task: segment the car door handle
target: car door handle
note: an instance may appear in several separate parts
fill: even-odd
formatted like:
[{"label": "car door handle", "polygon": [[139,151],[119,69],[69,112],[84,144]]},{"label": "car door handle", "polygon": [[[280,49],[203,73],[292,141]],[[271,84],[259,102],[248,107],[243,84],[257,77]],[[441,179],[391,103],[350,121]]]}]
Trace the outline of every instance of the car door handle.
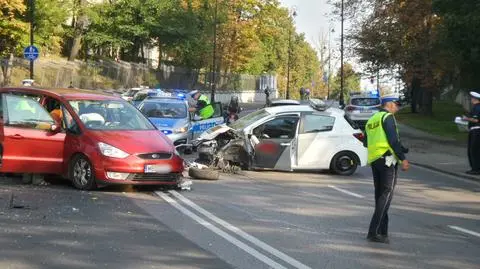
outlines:
[{"label": "car door handle", "polygon": [[289,146],[292,144],[290,143],[280,143],[281,146]]},{"label": "car door handle", "polygon": [[15,139],[23,139],[24,137],[18,134],[14,134],[16,135],[9,136],[10,138]]}]

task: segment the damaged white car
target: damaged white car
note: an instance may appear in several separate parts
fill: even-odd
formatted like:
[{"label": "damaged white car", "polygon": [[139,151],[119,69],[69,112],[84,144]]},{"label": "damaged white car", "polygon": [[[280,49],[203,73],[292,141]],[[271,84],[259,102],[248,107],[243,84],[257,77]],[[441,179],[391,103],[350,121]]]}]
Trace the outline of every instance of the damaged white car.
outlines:
[{"label": "damaged white car", "polygon": [[272,107],[261,109],[241,118],[230,126],[223,125],[214,127],[203,133],[193,144],[199,154],[199,162],[217,166],[237,166],[243,169],[266,169],[284,171],[330,170],[338,175],[352,175],[359,166],[365,166],[367,162],[367,151],[363,144],[363,133],[345,115],[344,111],[336,108],[329,108],[319,100],[312,100],[311,105],[303,105]]}]

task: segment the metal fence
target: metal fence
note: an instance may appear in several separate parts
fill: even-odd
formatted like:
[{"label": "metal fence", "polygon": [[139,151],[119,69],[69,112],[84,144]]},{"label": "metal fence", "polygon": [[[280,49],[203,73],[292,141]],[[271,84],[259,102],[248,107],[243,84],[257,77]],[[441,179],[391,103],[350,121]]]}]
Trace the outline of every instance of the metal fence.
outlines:
[{"label": "metal fence", "polygon": [[[88,89],[116,89],[136,87],[142,85],[172,89],[210,89],[212,73],[164,65],[158,70],[152,69],[145,64],[130,63],[121,61],[101,60],[85,62],[79,61],[70,62],[60,58],[58,59],[40,59],[35,61],[34,78],[36,84],[46,87],[68,87],[71,83],[74,87]],[[276,75],[259,76],[244,74],[229,74],[220,73],[215,74],[217,91],[232,91],[236,92],[251,91],[261,92],[266,86],[274,90],[276,86]],[[7,64],[12,70],[6,85],[21,85],[22,80],[29,77],[29,61],[19,58],[15,58]]]}]

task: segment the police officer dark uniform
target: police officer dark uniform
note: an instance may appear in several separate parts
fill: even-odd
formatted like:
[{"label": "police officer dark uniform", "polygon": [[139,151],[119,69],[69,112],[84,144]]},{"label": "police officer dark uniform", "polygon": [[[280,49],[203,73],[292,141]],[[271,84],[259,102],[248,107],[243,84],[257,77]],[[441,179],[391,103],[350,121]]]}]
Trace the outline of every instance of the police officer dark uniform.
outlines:
[{"label": "police officer dark uniform", "polygon": [[202,119],[208,119],[212,117],[214,113],[214,109],[210,102],[210,100],[206,96],[202,94],[197,90],[194,90],[190,92],[190,96],[196,101],[196,106],[194,107],[189,108],[190,113],[191,112],[196,112],[198,116]]},{"label": "police officer dark uniform", "polygon": [[464,116],[462,120],[468,121],[469,132],[468,143],[468,154],[471,170],[466,172],[469,174],[478,175],[480,174],[480,92],[476,91],[470,92],[471,100],[473,106],[471,112],[469,116]]},{"label": "police officer dark uniform", "polygon": [[402,146],[399,138],[397,125],[394,115],[399,109],[400,104],[398,97],[392,96],[387,96],[382,98],[382,102],[383,108],[372,116],[367,122],[365,129],[366,137],[364,143],[368,150],[368,162],[372,168],[375,191],[375,210],[370,223],[367,239],[374,242],[388,243],[388,212],[396,183],[397,177],[398,164],[400,163],[404,171],[408,170],[409,164],[404,155],[409,151]]}]

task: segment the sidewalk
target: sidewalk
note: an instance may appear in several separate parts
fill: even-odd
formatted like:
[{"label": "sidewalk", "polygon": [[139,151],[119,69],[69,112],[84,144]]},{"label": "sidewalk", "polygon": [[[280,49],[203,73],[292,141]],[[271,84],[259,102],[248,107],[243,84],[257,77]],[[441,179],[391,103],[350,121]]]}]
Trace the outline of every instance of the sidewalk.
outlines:
[{"label": "sidewalk", "polygon": [[448,174],[473,180],[480,181],[480,176],[470,175],[464,173],[470,169],[467,152],[467,145],[459,142],[455,140],[433,135],[401,124],[399,124],[400,136],[404,145],[410,149],[410,151],[407,155],[407,159],[413,164]]}]

